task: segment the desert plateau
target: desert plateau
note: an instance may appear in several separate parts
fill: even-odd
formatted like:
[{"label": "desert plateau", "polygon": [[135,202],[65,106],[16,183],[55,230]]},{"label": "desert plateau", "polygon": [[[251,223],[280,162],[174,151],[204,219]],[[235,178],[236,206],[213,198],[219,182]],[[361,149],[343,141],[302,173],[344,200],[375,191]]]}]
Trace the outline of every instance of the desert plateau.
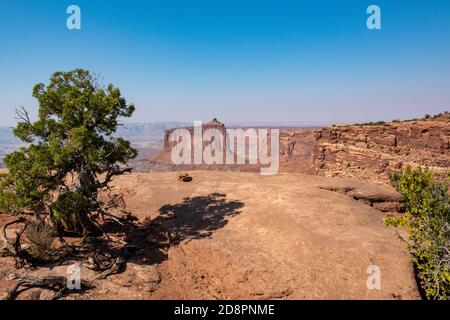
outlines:
[{"label": "desert plateau", "polygon": [[[109,239],[114,239],[106,250],[112,255],[131,249],[132,253],[120,271],[102,280],[97,278],[98,273],[82,265],[89,262],[89,255],[82,259],[67,259],[61,264],[53,264],[17,271],[12,257],[3,257],[0,269],[0,292],[5,297],[17,278],[24,273],[30,276],[65,275],[68,264],[81,265],[82,277],[94,286],[84,292],[71,294],[67,299],[420,299],[413,266],[403,245],[397,241],[396,230],[385,226],[382,221],[386,215],[401,215],[400,194],[387,182],[389,172],[401,169],[403,165],[431,166],[441,173],[448,169],[450,128],[447,114],[435,119],[373,125],[357,125],[310,129],[288,129],[281,135],[281,173],[271,176],[262,176],[251,166],[240,168],[239,172],[202,166],[186,173],[193,179],[184,182],[177,179],[177,168],[165,167],[167,172],[134,172],[122,175],[113,180],[111,191],[102,196],[121,199],[128,213],[121,222],[123,231],[109,218],[103,240],[91,239],[100,246]],[[382,281],[380,290],[369,290],[367,286],[368,268],[376,264],[382,271]],[[52,291],[33,289],[18,295],[17,299],[50,298]],[[88,238],[66,238],[78,251],[92,240]],[[162,147],[155,157],[166,158],[170,149]],[[14,218],[0,215],[2,226]],[[8,229],[10,236],[16,230]],[[154,159],[147,162],[154,166]]]}]

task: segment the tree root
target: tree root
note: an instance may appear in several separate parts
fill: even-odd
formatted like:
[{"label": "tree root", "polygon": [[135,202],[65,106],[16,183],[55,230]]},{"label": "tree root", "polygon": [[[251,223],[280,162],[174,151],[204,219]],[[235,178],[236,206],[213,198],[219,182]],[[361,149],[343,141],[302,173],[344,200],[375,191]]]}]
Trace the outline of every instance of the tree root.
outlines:
[{"label": "tree root", "polygon": [[[0,236],[4,246],[0,248],[0,256],[11,256],[15,258],[16,262],[16,268],[21,268],[25,263],[26,265],[26,260],[25,253],[21,246],[20,239],[22,235],[25,231],[27,227],[27,220],[22,217],[15,220],[5,224],[2,229]],[[15,239],[8,239],[6,232],[7,228],[12,225],[22,223],[24,224],[23,228],[18,231],[15,231]]]},{"label": "tree root", "polygon": [[[24,275],[17,278],[17,282],[14,287],[10,290],[4,300],[14,300],[20,292],[18,292],[22,287],[26,290],[33,288],[40,288],[54,291],[56,292],[52,299],[55,300],[60,298],[67,294],[71,291],[67,286],[67,281],[66,277],[60,276],[48,276],[41,278]],[[93,286],[86,282],[82,280],[82,286],[86,289],[92,288]]]},{"label": "tree root", "polygon": [[88,268],[95,271],[100,272],[96,279],[104,279],[111,275],[119,273],[124,265],[126,260],[122,255],[115,257],[106,256],[102,256],[95,254],[88,258],[88,262],[83,265]]}]

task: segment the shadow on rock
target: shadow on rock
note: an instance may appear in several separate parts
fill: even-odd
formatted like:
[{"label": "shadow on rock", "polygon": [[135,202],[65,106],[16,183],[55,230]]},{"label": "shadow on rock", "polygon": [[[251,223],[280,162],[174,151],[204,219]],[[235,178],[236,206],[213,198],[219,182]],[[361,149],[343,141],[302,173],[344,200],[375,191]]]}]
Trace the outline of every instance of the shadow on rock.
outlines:
[{"label": "shadow on rock", "polygon": [[214,231],[224,227],[228,222],[227,218],[234,216],[240,213],[239,209],[243,207],[244,203],[237,200],[226,200],[226,194],[212,193],[206,196],[189,197],[184,199],[182,203],[162,206],[159,210],[160,215],[151,222],[173,235],[173,243],[176,244],[186,239],[197,239],[210,237]]},{"label": "shadow on rock", "polygon": [[[235,216],[240,213],[239,209],[245,204],[236,200],[227,200],[226,194],[212,193],[208,195],[186,198],[181,203],[164,205],[160,208],[158,217],[152,220],[147,218],[143,223],[129,215],[126,219],[106,220],[102,226],[104,233],[102,237],[87,237],[78,242],[60,249],[67,252],[57,261],[45,264],[49,268],[62,268],[77,261],[83,262],[83,266],[95,272],[90,276],[89,281],[104,279],[112,275],[117,275],[110,279],[117,285],[136,288],[140,291],[153,292],[158,288],[162,278],[156,266],[167,259],[169,248],[182,242],[181,241],[211,237],[215,231],[226,226],[229,217]],[[46,282],[42,285],[32,279],[30,284],[26,284],[27,289],[45,286]],[[55,281],[38,276],[38,281]],[[34,298],[39,299],[39,295]],[[16,293],[20,294],[23,290]]]},{"label": "shadow on rock", "polygon": [[128,261],[137,264],[157,264],[167,259],[168,249],[184,240],[198,239],[211,237],[214,231],[225,227],[228,222],[228,218],[238,215],[244,203],[237,200],[227,200],[226,194],[212,193],[208,195],[184,198],[182,203],[165,205],[160,208],[158,217],[152,220],[147,218],[144,222],[130,221],[124,222],[122,226],[114,222],[110,222],[104,225],[104,230],[110,235],[115,233],[124,235],[123,240],[126,246],[111,246],[115,243],[105,239],[102,244],[96,243],[96,249],[104,252],[108,252],[113,256],[120,254],[129,257]]}]

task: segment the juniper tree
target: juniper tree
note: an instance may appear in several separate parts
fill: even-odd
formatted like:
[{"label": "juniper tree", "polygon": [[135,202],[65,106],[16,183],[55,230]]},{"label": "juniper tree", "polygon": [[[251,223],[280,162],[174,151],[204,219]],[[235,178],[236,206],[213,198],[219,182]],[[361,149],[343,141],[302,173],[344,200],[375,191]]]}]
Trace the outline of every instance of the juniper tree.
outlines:
[{"label": "juniper tree", "polygon": [[33,89],[33,95],[39,102],[38,119],[32,123],[26,109],[18,111],[19,121],[13,133],[28,145],[7,155],[4,160],[9,172],[1,177],[0,190],[0,211],[16,214],[30,212],[37,215],[48,214],[56,224],[63,225],[66,230],[81,233],[90,233],[98,230],[91,217],[91,213],[105,209],[104,205],[99,199],[99,193],[108,187],[113,177],[131,170],[126,163],[137,155],[137,151],[131,147],[130,142],[113,135],[119,124],[119,118],[131,116],[135,109],[133,104],[127,104],[119,89],[110,84],[105,87],[99,84],[96,77],[87,70],[78,69],[68,72],[57,72],[52,75],[48,84],[39,83]]},{"label": "juniper tree", "polygon": [[427,169],[406,167],[401,173],[393,173],[390,178],[393,185],[401,195],[406,212],[400,216],[387,217],[384,222],[389,225],[406,228],[409,237],[402,237],[399,233],[399,238],[406,243],[417,271],[417,278],[426,298],[447,300],[450,296],[450,199],[449,190],[450,172],[447,181],[436,180],[433,171]]}]

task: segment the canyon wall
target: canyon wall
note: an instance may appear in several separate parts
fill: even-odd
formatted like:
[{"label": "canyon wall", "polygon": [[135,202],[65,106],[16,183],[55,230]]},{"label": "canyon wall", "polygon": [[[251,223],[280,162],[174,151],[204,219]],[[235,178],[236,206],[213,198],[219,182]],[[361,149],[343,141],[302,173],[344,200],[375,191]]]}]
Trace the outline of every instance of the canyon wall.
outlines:
[{"label": "canyon wall", "polygon": [[281,155],[284,159],[284,170],[290,172],[299,170],[295,154],[305,154],[304,165],[307,169],[304,173],[331,176],[339,176],[373,181],[386,182],[390,173],[397,171],[406,166],[416,166],[429,167],[442,177],[447,173],[450,163],[450,115],[447,114],[438,118],[416,121],[394,122],[384,124],[353,125],[328,127],[317,130],[313,133],[313,137],[304,137],[298,132],[293,132],[280,141],[286,146],[287,153]]},{"label": "canyon wall", "polygon": [[[314,129],[284,128],[280,129],[280,172],[292,172],[326,176],[337,176],[369,181],[387,182],[389,173],[401,170],[404,166],[416,166],[429,167],[434,170],[442,177],[447,173],[450,165],[450,113],[433,119],[360,125],[349,125],[337,126]],[[170,160],[170,152],[175,144],[169,138],[174,129],[166,131],[164,139],[164,146],[162,151],[147,161],[143,171],[167,171],[201,169],[206,170],[237,171],[259,171],[259,165],[220,165],[174,166]],[[225,126],[215,119],[205,124],[203,130],[210,128],[217,128],[225,132]]]}]

